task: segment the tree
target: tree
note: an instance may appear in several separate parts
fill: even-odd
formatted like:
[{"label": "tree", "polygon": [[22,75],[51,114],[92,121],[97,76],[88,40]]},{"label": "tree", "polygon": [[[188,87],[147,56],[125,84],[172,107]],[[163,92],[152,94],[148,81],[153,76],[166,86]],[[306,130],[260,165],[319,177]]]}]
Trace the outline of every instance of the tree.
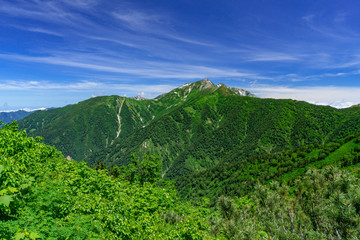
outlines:
[{"label": "tree", "polygon": [[131,153],[131,163],[128,165],[123,167],[123,171],[125,174],[125,179],[129,180],[132,183],[136,182],[142,185],[146,182],[148,182],[153,183],[157,181],[159,177],[161,168],[161,163],[160,159],[157,155],[153,155],[150,153],[145,155],[143,159],[141,160],[140,160],[136,157],[135,153]]}]

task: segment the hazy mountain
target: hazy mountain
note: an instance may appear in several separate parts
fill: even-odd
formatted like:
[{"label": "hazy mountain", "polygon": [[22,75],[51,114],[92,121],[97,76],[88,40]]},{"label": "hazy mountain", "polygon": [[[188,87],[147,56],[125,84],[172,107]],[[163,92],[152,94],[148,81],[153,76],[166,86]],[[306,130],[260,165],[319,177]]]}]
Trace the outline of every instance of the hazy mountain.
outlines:
[{"label": "hazy mountain", "polygon": [[38,110],[45,110],[43,109],[32,110],[28,109],[21,109],[23,110],[5,111],[0,111],[0,121],[2,121],[4,123],[9,123],[12,121],[19,120]]}]

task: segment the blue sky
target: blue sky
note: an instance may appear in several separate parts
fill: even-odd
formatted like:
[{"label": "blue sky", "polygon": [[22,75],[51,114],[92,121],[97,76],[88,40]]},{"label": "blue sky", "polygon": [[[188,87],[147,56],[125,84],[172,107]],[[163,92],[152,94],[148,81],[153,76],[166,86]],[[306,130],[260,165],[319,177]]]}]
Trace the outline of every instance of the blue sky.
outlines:
[{"label": "blue sky", "polygon": [[140,94],[150,98],[168,91],[185,83],[208,78],[216,84],[221,83],[251,91],[260,97],[290,98],[341,107],[360,103],[360,2],[353,1],[261,0],[242,1],[182,0],[105,1],[97,0],[14,0],[0,1],[0,110],[47,107],[57,107],[78,102],[94,96],[111,95],[131,96]]}]

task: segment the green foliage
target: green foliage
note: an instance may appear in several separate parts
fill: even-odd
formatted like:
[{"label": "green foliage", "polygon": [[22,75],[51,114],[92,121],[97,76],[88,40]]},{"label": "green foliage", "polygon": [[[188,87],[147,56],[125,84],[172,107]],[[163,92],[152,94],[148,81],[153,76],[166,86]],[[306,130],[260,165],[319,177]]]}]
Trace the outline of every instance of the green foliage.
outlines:
[{"label": "green foliage", "polygon": [[[223,234],[229,239],[359,239],[360,233],[360,218],[359,203],[360,193],[359,189],[360,185],[360,181],[352,175],[347,172],[330,167],[321,170],[311,169],[300,179],[296,183],[296,187],[290,191],[291,188],[286,184],[280,185],[279,182],[273,182],[267,186],[258,184],[251,196],[252,201],[248,201],[236,207],[235,201],[229,198],[221,196],[218,201],[218,215],[213,218],[211,223],[213,232],[217,234]],[[294,195],[289,194],[294,190]]]},{"label": "green foliage", "polygon": [[[179,200],[171,182],[158,178],[160,173],[160,161],[157,156],[144,153],[145,158],[140,159],[133,154],[129,165],[106,170],[103,165],[96,170],[88,167],[86,163],[66,160],[54,147],[43,144],[41,140],[27,137],[25,131],[18,132],[17,124],[13,122],[0,129],[0,239],[7,239],[357,239],[360,234],[360,183],[359,178],[347,171],[339,170],[333,167],[320,169],[315,168],[317,161],[313,162],[310,158],[316,159],[323,153],[327,154],[323,161],[327,164],[336,164],[342,167],[342,162],[335,159],[339,152],[347,154],[357,154],[358,137],[352,136],[339,142],[317,146],[302,147],[296,151],[284,151],[280,153],[249,158],[249,163],[243,162],[239,164],[246,174],[242,176],[237,171],[233,178],[246,179],[246,183],[241,181],[247,194],[227,193],[233,197],[219,196],[214,209],[209,208],[210,200],[206,198],[198,198],[197,206]],[[269,166],[269,172],[275,172],[272,168],[288,173],[296,171],[294,167],[301,158],[311,167],[304,174],[291,176],[282,179],[285,174],[277,175],[280,181],[267,181],[265,168]],[[199,182],[196,178],[190,178],[200,195],[205,195],[206,189],[217,185]],[[211,181],[225,181],[229,188],[235,185],[227,180],[226,172],[219,171],[217,176],[208,176]],[[118,177],[108,176],[115,172]],[[264,171],[264,175],[259,174]]]},{"label": "green foliage", "polygon": [[[202,211],[188,205],[184,206],[176,200],[176,192],[167,184],[158,184],[154,182],[159,172],[159,159],[149,154],[144,160],[132,159],[133,163],[125,173],[136,173],[132,182],[125,180],[127,175],[116,178],[109,176],[107,170],[95,170],[90,168],[83,162],[70,161],[64,158],[61,153],[54,148],[39,142],[40,139],[28,138],[24,131],[18,132],[16,122],[0,128],[0,239],[7,239],[140,239],[200,239],[209,238],[207,221]],[[176,223],[167,221],[162,217],[169,211],[175,212],[179,217]]]},{"label": "green foliage", "polygon": [[140,160],[134,155],[136,154],[132,154],[131,157],[131,163],[124,168],[125,178],[131,182],[132,183],[138,183],[142,185],[146,182],[153,183],[157,181],[159,179],[161,164],[159,157],[151,154],[146,154],[144,158]]}]

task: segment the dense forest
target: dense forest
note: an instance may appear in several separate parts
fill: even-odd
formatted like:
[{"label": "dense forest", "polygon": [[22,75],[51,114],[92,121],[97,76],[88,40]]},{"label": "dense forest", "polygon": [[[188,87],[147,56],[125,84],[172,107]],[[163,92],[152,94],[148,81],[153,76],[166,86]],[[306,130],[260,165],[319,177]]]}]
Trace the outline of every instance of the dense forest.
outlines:
[{"label": "dense forest", "polygon": [[206,170],[177,179],[175,185],[178,190],[181,197],[192,201],[197,201],[202,197],[206,197],[210,199],[214,202],[219,196],[224,195],[232,196],[236,195],[240,196],[245,195],[253,191],[257,183],[266,184],[273,180],[293,186],[299,177],[304,175],[310,168],[323,168],[327,166],[335,166],[339,168],[344,168],[355,171],[360,167],[360,135],[351,135],[337,142],[320,145],[309,145],[296,149],[282,151],[272,154],[259,155],[250,157],[238,162],[227,164],[219,165],[211,169]]},{"label": "dense forest", "polygon": [[[55,148],[41,143],[41,138],[27,137],[26,131],[18,131],[18,125],[14,122],[0,129],[0,239],[15,239],[360,239],[360,188],[358,156],[359,156],[359,136],[351,136],[336,143],[323,146],[309,146],[296,150],[257,158],[258,164],[248,164],[250,168],[262,168],[262,164],[269,164],[279,170],[273,176],[279,180],[256,181],[248,191],[235,191],[226,196],[220,195],[212,205],[209,198],[199,197],[199,201],[192,204],[178,197],[173,181],[160,178],[161,161],[156,155],[147,154],[140,160],[134,153],[130,158],[127,166],[104,169],[104,165],[100,162],[93,168],[88,167],[86,163],[68,160]],[[284,158],[308,161],[313,155],[315,160],[309,160],[308,167],[302,170],[304,163],[282,163]],[[343,158],[339,158],[334,155],[344,153]],[[335,161],[337,168],[330,161]]]}]

